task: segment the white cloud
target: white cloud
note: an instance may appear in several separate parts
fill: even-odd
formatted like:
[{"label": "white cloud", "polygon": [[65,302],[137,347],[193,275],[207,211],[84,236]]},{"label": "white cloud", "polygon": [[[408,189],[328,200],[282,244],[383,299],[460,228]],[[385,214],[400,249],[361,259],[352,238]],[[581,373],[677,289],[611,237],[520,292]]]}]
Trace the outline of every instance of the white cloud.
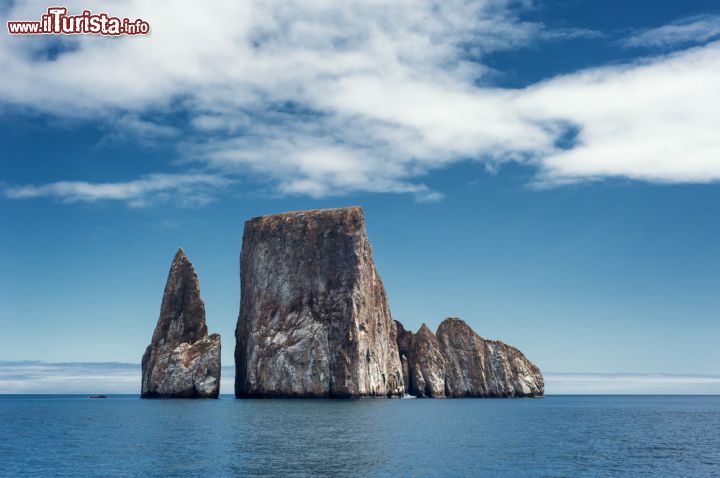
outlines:
[{"label": "white cloud", "polygon": [[720,16],[714,15],[701,15],[682,19],[671,24],[641,31],[635,34],[623,41],[624,46],[629,47],[669,47],[681,44],[694,43],[703,43],[716,38],[720,37]]},{"label": "white cloud", "polygon": [[92,183],[81,181],[63,181],[36,186],[31,185],[10,187],[4,191],[6,197],[13,199],[22,199],[44,197],[58,198],[66,202],[94,202],[108,200],[125,201],[132,207],[143,207],[149,204],[164,200],[171,196],[182,205],[189,206],[205,204],[212,199],[211,190],[228,185],[231,181],[219,175],[199,174],[151,174],[132,181],[111,183]]},{"label": "white cloud", "polygon": [[[50,60],[38,59],[42,38],[0,37],[0,101],[55,114],[99,119],[173,140],[175,130],[182,128],[184,164],[214,177],[251,177],[275,193],[319,197],[360,191],[409,193],[421,200],[437,200],[442,194],[427,187],[427,174],[460,161],[474,160],[495,168],[510,160],[538,167],[538,182],[547,185],[615,177],[658,182],[708,182],[720,180],[720,136],[715,133],[720,116],[720,43],[714,43],[672,55],[649,58],[627,65],[581,71],[521,89],[504,89],[487,86],[496,74],[481,62],[489,52],[517,48],[548,38],[568,38],[595,34],[578,30],[548,31],[538,24],[521,21],[516,13],[520,2],[491,0],[333,2],[328,0],[220,2],[209,6],[188,1],[171,4],[125,0],[113,3],[111,13],[144,18],[151,23],[152,35],[145,38],[65,38],[67,51]],[[78,181],[28,187],[28,194],[13,197],[60,196],[59,190],[89,190],[93,185]],[[9,15],[12,19],[35,18],[47,7],[38,0],[16,3]],[[187,111],[187,124],[162,125],[159,121],[167,109]],[[61,193],[70,200],[92,200],[93,194]],[[563,147],[561,140],[575,130],[575,141]],[[81,10],[81,3],[72,2],[70,12]],[[97,197],[112,198],[118,194],[107,191]],[[95,185],[104,190],[119,185]]]},{"label": "white cloud", "polygon": [[578,129],[576,144],[567,149],[557,149],[546,152],[539,159],[542,180],[563,182],[569,180],[594,179],[614,176],[654,182],[705,183],[720,180],[720,139],[715,126],[720,123],[720,110],[716,107],[720,102],[720,42],[631,65],[594,69],[555,79],[529,88],[519,100],[522,110],[538,121],[550,118],[566,121]]},{"label": "white cloud", "polygon": [[544,30],[540,33],[540,37],[545,40],[556,40],[577,39],[581,38],[585,39],[596,38],[604,38],[606,35],[599,31],[595,30],[579,28],[564,28],[566,29]]},{"label": "white cloud", "polygon": [[141,138],[145,137],[152,138],[171,138],[177,136],[180,132],[175,128],[170,126],[154,123],[154,122],[142,119],[135,115],[130,115],[126,114],[118,118],[114,124],[120,132],[126,130]]}]

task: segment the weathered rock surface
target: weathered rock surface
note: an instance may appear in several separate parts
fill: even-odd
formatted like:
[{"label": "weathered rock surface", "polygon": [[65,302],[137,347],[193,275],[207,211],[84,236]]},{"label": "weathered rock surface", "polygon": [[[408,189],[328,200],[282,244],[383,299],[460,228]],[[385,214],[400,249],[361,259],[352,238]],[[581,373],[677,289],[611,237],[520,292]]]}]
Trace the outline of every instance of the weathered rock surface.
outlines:
[{"label": "weathered rock surface", "polygon": [[241,306],[236,332],[236,396],[362,397],[402,395],[404,390],[401,363],[396,340],[396,327],[389,312],[384,287],[374,264],[361,207],[294,212],[255,218],[245,223],[241,256]]},{"label": "weathered rock surface", "polygon": [[409,353],[411,346],[413,334],[409,331],[405,329],[403,325],[399,321],[394,321],[396,328],[396,333],[398,348],[398,350],[401,356],[410,354]]},{"label": "weathered rock surface", "polygon": [[445,395],[446,360],[442,353],[439,343],[434,333],[423,323],[418,332],[412,335],[411,345],[409,354],[410,394],[420,397],[441,397]]},{"label": "weathered rock surface", "polygon": [[448,318],[441,323],[437,332],[437,338],[446,361],[445,394],[450,397],[478,396],[489,397],[523,397],[542,396],[544,392],[544,384],[543,377],[538,367],[531,362],[517,349],[500,341],[484,339],[477,334],[462,320],[455,318]]},{"label": "weathered rock surface", "polygon": [[216,334],[208,336],[205,315],[205,306],[200,294],[199,283],[195,270],[182,249],[178,249],[169,273],[163,297],[160,315],[151,341],[142,358],[142,385],[141,396],[145,398],[160,397],[205,398],[218,398],[220,382],[220,336]]},{"label": "weathered rock surface", "polygon": [[403,386],[406,394],[409,394],[411,389],[410,384],[410,373],[408,357],[410,353],[412,338],[413,334],[409,331],[405,330],[403,325],[399,321],[394,321],[396,328],[396,332],[398,348],[398,351],[400,355],[403,379]]},{"label": "weathered rock surface", "polygon": [[399,350],[403,349],[409,335],[411,346],[406,351],[410,378],[408,387],[409,393],[421,397],[531,397],[542,396],[544,392],[544,383],[541,371],[517,349],[502,342],[484,339],[477,334],[462,320],[455,318],[448,318],[441,323],[435,335],[424,324],[416,334],[406,331],[401,323],[397,322]]}]

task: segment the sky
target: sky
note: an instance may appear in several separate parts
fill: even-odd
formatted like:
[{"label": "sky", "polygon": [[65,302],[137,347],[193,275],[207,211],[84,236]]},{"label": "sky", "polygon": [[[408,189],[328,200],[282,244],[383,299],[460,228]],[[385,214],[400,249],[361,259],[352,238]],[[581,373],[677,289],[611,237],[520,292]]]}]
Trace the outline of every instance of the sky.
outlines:
[{"label": "sky", "polygon": [[[223,335],[223,365],[232,366],[239,297],[239,256],[244,221],[255,216],[292,210],[361,205],[365,210],[368,233],[394,318],[415,331],[424,322],[434,329],[447,316],[463,317],[482,337],[502,340],[520,348],[548,377],[547,393],[720,393],[720,8],[716,1],[603,1],[399,1],[249,0],[212,3],[122,0],[111,2],[66,2],[71,14],[89,10],[149,21],[151,35],[134,37],[0,35],[0,324],[9,338],[0,351],[0,393],[37,392],[134,391],[139,380],[137,366],[157,321],[165,281],[175,251],[182,245],[198,272],[210,330]],[[38,19],[49,5],[35,0],[12,2],[0,1],[1,21]]]}]

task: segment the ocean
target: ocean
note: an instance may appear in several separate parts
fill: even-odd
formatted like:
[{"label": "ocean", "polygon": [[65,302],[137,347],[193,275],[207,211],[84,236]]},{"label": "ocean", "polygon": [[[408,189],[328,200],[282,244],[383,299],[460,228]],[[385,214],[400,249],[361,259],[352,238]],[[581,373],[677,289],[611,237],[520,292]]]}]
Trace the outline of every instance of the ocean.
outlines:
[{"label": "ocean", "polygon": [[510,477],[720,476],[720,396],[550,396],[540,399],[478,399],[238,400],[226,395],[217,400],[141,400],[136,396],[110,396],[105,399],[91,399],[84,395],[0,395],[0,475],[11,477],[181,477],[264,476],[301,477],[429,476]]}]

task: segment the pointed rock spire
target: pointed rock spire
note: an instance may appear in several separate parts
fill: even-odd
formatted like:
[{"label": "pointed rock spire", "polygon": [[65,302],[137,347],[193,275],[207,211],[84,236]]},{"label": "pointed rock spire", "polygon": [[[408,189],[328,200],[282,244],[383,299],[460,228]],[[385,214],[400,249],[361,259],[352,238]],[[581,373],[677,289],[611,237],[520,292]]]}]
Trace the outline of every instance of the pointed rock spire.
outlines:
[{"label": "pointed rock spire", "polygon": [[208,336],[205,314],[205,306],[200,294],[199,282],[194,268],[181,247],[175,256],[169,272],[161,307],[160,315],[150,344],[147,348],[142,360],[142,397],[217,397],[219,392],[220,374],[220,336],[216,334]]}]

